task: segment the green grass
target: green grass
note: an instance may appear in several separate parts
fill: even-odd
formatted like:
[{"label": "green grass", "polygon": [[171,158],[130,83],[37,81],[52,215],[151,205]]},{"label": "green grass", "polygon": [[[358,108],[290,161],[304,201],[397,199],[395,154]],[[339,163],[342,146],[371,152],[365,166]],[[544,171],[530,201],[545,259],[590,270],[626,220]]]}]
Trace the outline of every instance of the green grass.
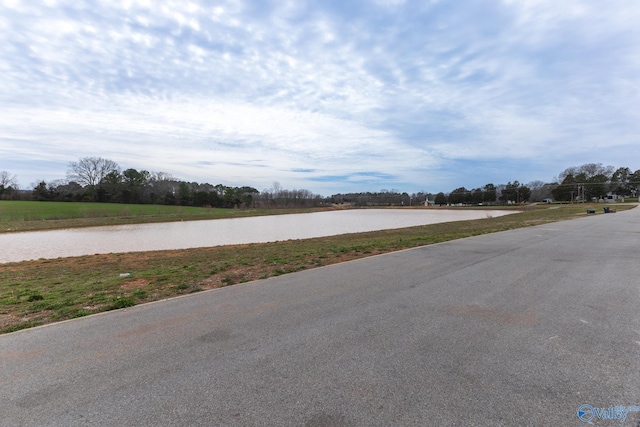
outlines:
[{"label": "green grass", "polygon": [[[595,208],[598,215],[603,215],[602,205],[543,205],[519,213],[500,217],[380,231],[274,243],[228,246],[182,250],[98,255],[0,264],[0,334],[44,324],[110,310],[130,307],[137,304],[280,275],[378,254],[472,236],[536,225],[586,216],[586,208]],[[620,211],[633,207],[628,205],[619,205],[615,208]],[[119,277],[124,272],[131,273],[131,277]]]},{"label": "green grass", "polygon": [[159,222],[215,219],[312,211],[312,209],[233,209],[154,205],[116,204],[106,203],[64,202],[9,201],[0,201],[0,232],[8,232],[40,230],[62,228]]}]

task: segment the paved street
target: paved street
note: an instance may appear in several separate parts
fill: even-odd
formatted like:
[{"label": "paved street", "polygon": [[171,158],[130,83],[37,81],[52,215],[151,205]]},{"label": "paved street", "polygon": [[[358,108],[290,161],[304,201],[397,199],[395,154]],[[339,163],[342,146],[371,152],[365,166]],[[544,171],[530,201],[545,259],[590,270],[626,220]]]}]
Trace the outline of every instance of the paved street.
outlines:
[{"label": "paved street", "polygon": [[[580,405],[582,417],[596,425],[637,426],[640,415],[640,207],[630,211],[487,235],[384,255],[197,294],[0,336],[0,426],[150,425],[226,426],[394,426],[587,425],[577,417]],[[627,419],[600,419],[611,406],[610,414],[624,413]]]}]

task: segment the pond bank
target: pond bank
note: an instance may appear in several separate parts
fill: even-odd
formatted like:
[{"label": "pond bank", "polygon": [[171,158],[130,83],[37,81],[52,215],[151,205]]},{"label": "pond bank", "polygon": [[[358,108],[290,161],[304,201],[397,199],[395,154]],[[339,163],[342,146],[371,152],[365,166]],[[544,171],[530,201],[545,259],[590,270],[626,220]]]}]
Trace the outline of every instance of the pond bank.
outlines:
[{"label": "pond bank", "polygon": [[497,217],[517,212],[512,210],[389,209],[355,209],[295,214],[260,216],[241,218],[97,227],[31,232],[0,234],[0,247],[13,249],[0,253],[0,263],[99,254],[161,250],[168,250],[293,240],[416,226],[447,222]]}]

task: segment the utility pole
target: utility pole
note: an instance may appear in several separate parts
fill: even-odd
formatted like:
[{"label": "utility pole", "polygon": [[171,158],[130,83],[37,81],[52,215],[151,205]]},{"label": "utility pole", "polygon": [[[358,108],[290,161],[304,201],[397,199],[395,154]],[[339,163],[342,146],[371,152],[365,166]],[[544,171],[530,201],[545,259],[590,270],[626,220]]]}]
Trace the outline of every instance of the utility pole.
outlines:
[{"label": "utility pole", "polygon": [[585,186],[583,183],[579,183],[581,184],[578,184],[578,192],[577,196],[578,200],[579,201],[583,203],[585,202]]}]

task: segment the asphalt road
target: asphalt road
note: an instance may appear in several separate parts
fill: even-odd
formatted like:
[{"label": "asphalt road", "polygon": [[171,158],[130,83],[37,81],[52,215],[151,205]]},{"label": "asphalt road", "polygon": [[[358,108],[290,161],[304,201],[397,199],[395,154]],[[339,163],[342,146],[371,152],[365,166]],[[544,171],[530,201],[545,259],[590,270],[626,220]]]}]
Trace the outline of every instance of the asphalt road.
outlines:
[{"label": "asphalt road", "polygon": [[[582,417],[597,425],[639,425],[640,415],[640,208],[630,211],[487,235],[384,255],[197,294],[0,336],[0,426],[71,426],[80,425],[305,426],[585,425],[577,415],[580,408]],[[600,419],[607,415],[627,415],[626,419]]]}]

